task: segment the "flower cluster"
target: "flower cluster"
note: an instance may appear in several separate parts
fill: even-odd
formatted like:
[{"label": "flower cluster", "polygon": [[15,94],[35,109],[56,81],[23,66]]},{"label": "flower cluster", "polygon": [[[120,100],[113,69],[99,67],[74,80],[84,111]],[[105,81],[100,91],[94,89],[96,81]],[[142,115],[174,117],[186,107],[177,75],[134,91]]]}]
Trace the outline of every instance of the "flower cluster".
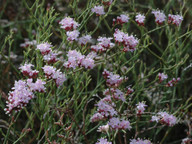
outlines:
[{"label": "flower cluster", "polygon": [[85,36],[80,37],[78,41],[79,44],[83,46],[84,45],[85,45],[89,42],[91,42],[91,38],[93,38],[89,35],[85,35]]},{"label": "flower cluster", "polygon": [[174,78],[167,83],[166,86],[169,87],[175,86],[178,82],[179,80],[180,82],[180,77],[176,78],[178,79]]},{"label": "flower cluster", "polygon": [[20,43],[20,47],[25,48],[29,47],[34,46],[38,43],[37,42],[36,40],[29,41],[29,39],[25,38],[24,40],[25,42],[21,44]]},{"label": "flower cluster", "polygon": [[95,12],[97,16],[104,15],[105,14],[104,7],[102,6],[93,6],[95,7],[91,9],[94,14]]},{"label": "flower cluster", "polygon": [[106,80],[106,82],[107,86],[112,87],[118,87],[123,81],[124,80],[126,79],[122,77],[121,77],[117,74],[113,74],[113,73],[108,71],[105,69],[102,74],[103,74],[103,76]]},{"label": "flower cluster", "polygon": [[51,47],[54,47],[52,45],[46,42],[47,43],[44,43],[37,45],[37,50],[38,48],[43,56],[44,61],[48,63],[49,64],[50,64],[54,63],[58,61],[57,56],[58,54],[52,51]]},{"label": "flower cluster", "polygon": [[116,29],[114,34],[115,42],[120,44],[121,43],[122,43],[124,47],[123,50],[125,52],[130,51],[132,52],[136,50],[136,46],[138,45],[139,41],[137,38],[132,35],[129,36],[128,34],[123,32],[118,29]]},{"label": "flower cluster", "polygon": [[137,115],[140,115],[144,113],[145,107],[147,107],[147,104],[146,106],[144,102],[138,102],[140,103],[136,104],[137,108]]},{"label": "flower cluster", "polygon": [[160,83],[168,78],[167,74],[161,73],[158,74],[159,82]]},{"label": "flower cluster", "polygon": [[77,41],[80,33],[78,30],[75,30],[71,31],[67,31],[66,36],[67,34],[67,40],[72,42],[73,41]]},{"label": "flower cluster", "polygon": [[67,17],[63,19],[58,23],[61,25],[61,28],[67,30],[65,31],[69,31],[77,29],[79,25],[73,18]]},{"label": "flower cluster", "polygon": [[156,115],[158,116],[152,116],[152,117],[151,121],[154,122],[152,121],[161,122],[163,124],[165,124],[169,126],[172,126],[176,124],[177,118],[175,116],[171,115],[166,112],[160,112]]},{"label": "flower cluster", "polygon": [[114,98],[112,99],[119,100],[123,100],[121,101],[125,102],[125,98],[124,93],[120,90],[116,88],[117,89],[111,88],[110,89],[106,89],[103,94],[107,96],[111,96]]},{"label": "flower cluster", "polygon": [[116,24],[121,24],[121,25],[128,22],[129,20],[129,16],[124,14],[122,14],[115,19],[113,19],[113,24],[114,26],[116,22]]},{"label": "flower cluster", "polygon": [[32,67],[34,67],[34,65],[25,63],[24,65],[20,66],[19,70],[20,68],[23,75],[28,77],[31,78],[36,78],[39,72],[40,71],[34,70],[32,70]]},{"label": "flower cluster", "polygon": [[48,79],[54,79],[56,83],[57,86],[61,86],[63,83],[63,82],[67,80],[66,75],[61,72],[59,71],[61,70],[55,70],[57,69],[51,66],[46,65],[41,69],[43,69],[45,74]]},{"label": "flower cluster", "polygon": [[168,23],[171,23],[177,25],[175,26],[179,26],[183,20],[183,16],[179,15],[173,15],[169,14],[168,17]]},{"label": "flower cluster", "polygon": [[152,142],[148,140],[144,140],[139,138],[135,139],[131,139],[130,141],[130,144],[152,144]]},{"label": "flower cluster", "polygon": [[153,9],[152,14],[154,14],[156,23],[161,24],[166,20],[166,17],[164,13],[160,10],[154,10]]},{"label": "flower cluster", "polygon": [[50,53],[52,51],[51,47],[54,47],[52,45],[46,42],[38,45],[37,44],[37,49],[39,49],[42,55],[46,55]]},{"label": "flower cluster", "polygon": [[101,138],[100,138],[96,144],[112,144],[112,142],[108,142],[107,139]]},{"label": "flower cluster", "polygon": [[58,61],[57,57],[58,53],[52,52],[53,51],[49,52],[49,54],[43,56],[44,61],[45,61],[49,64],[50,64],[54,63]]},{"label": "flower cluster", "polygon": [[91,69],[95,66],[93,58],[94,58],[91,54],[86,56],[81,54],[82,53],[75,51],[77,50],[70,50],[67,55],[68,59],[69,60],[64,63],[64,67],[68,68],[72,68],[74,69],[79,66],[85,67],[86,68]]},{"label": "flower cluster", "polygon": [[93,45],[91,46],[91,50],[95,51],[96,52],[103,52],[110,48],[114,47],[114,43],[113,43],[110,41],[114,38],[108,37],[110,38],[104,37],[100,37],[96,40],[99,42],[97,45]]},{"label": "flower cluster", "polygon": [[42,79],[37,79],[35,83],[34,84],[32,79],[27,79],[27,84],[29,87],[31,91],[36,92],[45,92],[45,88],[46,89],[44,85],[47,83],[41,80]]},{"label": "flower cluster", "polygon": [[126,120],[121,120],[118,118],[114,117],[110,119],[108,124],[109,124],[110,127],[115,130],[118,130],[125,129],[123,130],[127,129],[129,130],[133,127],[130,126],[130,122]]},{"label": "flower cluster", "polygon": [[134,92],[134,90],[132,88],[128,87],[126,89],[127,92],[125,93],[128,95]]},{"label": "flower cluster", "polygon": [[145,16],[146,15],[138,14],[137,14],[135,18],[135,21],[140,25],[144,26]]},{"label": "flower cluster", "polygon": [[9,108],[5,108],[6,114],[10,114],[12,111],[13,110],[18,111],[28,104],[31,99],[34,98],[34,94],[33,93],[30,89],[26,82],[22,80],[18,80],[20,81],[15,81],[15,83],[13,89],[12,87],[13,91],[9,92],[9,98],[8,96],[7,106]]},{"label": "flower cluster", "polygon": [[37,79],[35,83],[32,82],[32,79],[27,79],[26,81],[22,80],[16,81],[15,82],[13,89],[12,87],[13,91],[9,92],[9,98],[8,96],[7,107],[9,108],[5,108],[6,113],[9,114],[14,110],[17,112],[18,111],[28,104],[31,99],[34,98],[34,93],[32,92],[45,92],[45,88],[46,89],[44,86],[46,83],[40,79]]},{"label": "flower cluster", "polygon": [[97,131],[100,132],[108,132],[109,130],[109,124],[105,124],[107,125],[103,125],[99,127]]}]

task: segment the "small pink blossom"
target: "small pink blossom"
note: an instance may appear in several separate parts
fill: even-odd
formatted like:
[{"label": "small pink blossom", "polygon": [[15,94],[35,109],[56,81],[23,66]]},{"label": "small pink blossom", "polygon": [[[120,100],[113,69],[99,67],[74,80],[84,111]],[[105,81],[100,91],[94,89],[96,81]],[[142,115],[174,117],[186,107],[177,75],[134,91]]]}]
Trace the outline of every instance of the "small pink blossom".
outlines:
[{"label": "small pink blossom", "polygon": [[97,131],[100,132],[105,132],[105,133],[109,131],[109,124],[105,125],[103,125],[99,127]]},{"label": "small pink blossom", "polygon": [[131,139],[129,144],[152,144],[152,142],[148,140],[144,140],[139,138],[135,139]]},{"label": "small pink blossom", "polygon": [[145,16],[141,14],[137,14],[135,18],[135,21],[140,25],[144,26]]},{"label": "small pink blossom", "polygon": [[104,52],[106,49],[102,46],[99,44],[95,45],[93,45],[91,46],[91,50],[97,52]]},{"label": "small pink blossom", "polygon": [[85,45],[89,42],[91,42],[91,36],[90,35],[87,35],[80,37],[78,41],[79,44],[81,45]]},{"label": "small pink blossom", "polygon": [[146,107],[148,106],[143,103],[145,102],[138,102],[140,103],[136,104],[137,108],[137,115],[140,115],[144,113],[145,107]]},{"label": "small pink blossom", "polygon": [[161,83],[163,81],[168,78],[167,74],[161,73],[158,74],[159,82]]},{"label": "small pink blossom", "polygon": [[100,44],[103,48],[104,46],[104,49],[108,49],[114,47],[114,43],[111,43],[111,40],[114,38],[108,37],[110,38],[104,37],[100,37],[96,40],[99,42],[99,46]]},{"label": "small pink blossom", "polygon": [[46,42],[47,43],[44,43],[37,45],[37,49],[39,49],[42,55],[45,55],[50,54],[48,53],[52,51],[51,47],[54,47],[52,45]]},{"label": "small pink blossom", "polygon": [[152,14],[154,14],[156,23],[161,24],[166,20],[166,17],[164,13],[163,12],[163,11],[158,10],[154,10],[153,9]]},{"label": "small pink blossom", "polygon": [[58,23],[62,26],[60,27],[64,29],[67,31],[69,31],[77,29],[79,25],[76,21],[73,20],[75,19],[68,17],[67,17],[63,19]]},{"label": "small pink blossom", "polygon": [[119,130],[123,129],[125,130],[128,129],[129,130],[133,127],[130,126],[130,122],[125,120],[121,120],[118,118],[113,117],[113,119],[112,117],[109,121],[109,125],[112,129]]},{"label": "small pink blossom", "polygon": [[34,99],[34,95],[33,93],[30,89],[25,81],[21,80],[17,81],[15,81],[14,87],[11,89],[14,91],[9,92],[8,100],[6,101],[7,105],[6,104],[7,108],[3,109],[6,111],[6,114],[10,114],[14,109],[16,112],[20,110],[29,103],[29,102],[33,97]]},{"label": "small pink blossom", "polygon": [[50,64],[54,63],[58,61],[57,56],[59,54],[52,52],[51,52],[48,54],[43,56],[44,61],[45,61],[49,64]]},{"label": "small pink blossom", "polygon": [[176,78],[178,79],[174,78],[166,84],[167,87],[171,87],[175,86],[178,82],[179,80],[180,82],[180,77]]},{"label": "small pink blossom", "polygon": [[27,79],[27,84],[31,90],[32,91],[45,92],[45,88],[46,89],[44,85],[47,83],[41,80],[42,79],[37,79],[35,83],[34,84],[32,79]]},{"label": "small pink blossom", "polygon": [[100,138],[96,144],[112,144],[112,142],[108,142],[107,139],[101,138]]},{"label": "small pink blossom", "polygon": [[99,16],[101,15],[104,15],[105,14],[104,9],[104,7],[102,6],[95,6],[95,7],[91,9],[93,13],[97,13],[95,14]]},{"label": "small pink blossom", "polygon": [[175,26],[179,26],[183,20],[183,16],[179,15],[173,15],[169,14],[168,17],[168,23],[171,23],[177,25]]},{"label": "small pink blossom", "polygon": [[177,121],[177,118],[176,117],[172,115],[167,113],[168,112],[160,112],[156,115],[158,116],[153,116],[151,120],[152,121],[161,122],[163,124],[167,124],[165,125],[171,126],[175,125]]},{"label": "small pink blossom", "polygon": [[66,35],[67,33],[67,40],[72,42],[73,41],[77,41],[80,33],[78,30],[73,30],[75,31],[67,31]]},{"label": "small pink blossom", "polygon": [[117,24],[121,24],[121,25],[128,22],[129,20],[129,16],[124,14],[121,14],[121,15],[117,17],[116,22]]},{"label": "small pink blossom", "polygon": [[24,65],[20,66],[19,70],[20,69],[21,69],[21,73],[22,72],[24,76],[26,76],[30,78],[36,78],[39,72],[40,71],[34,70],[32,70],[32,67],[34,67],[34,65],[25,63]]},{"label": "small pink blossom", "polygon": [[91,118],[92,119],[89,121],[94,122],[100,121],[104,119],[104,116],[99,113],[95,113]]}]

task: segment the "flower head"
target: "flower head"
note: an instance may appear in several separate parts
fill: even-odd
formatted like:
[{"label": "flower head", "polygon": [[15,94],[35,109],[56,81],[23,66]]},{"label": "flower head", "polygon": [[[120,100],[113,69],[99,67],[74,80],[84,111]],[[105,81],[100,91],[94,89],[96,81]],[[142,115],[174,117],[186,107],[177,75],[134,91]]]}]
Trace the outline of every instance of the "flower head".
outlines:
[{"label": "flower head", "polygon": [[51,46],[52,48],[52,45],[46,42],[47,43],[44,43],[37,45],[37,49],[39,49],[42,55],[45,55],[50,54],[48,53],[52,51]]},{"label": "flower head", "polygon": [[63,19],[58,23],[62,26],[60,27],[64,29],[67,31],[73,30],[77,29],[79,25],[73,18],[67,17]]},{"label": "flower head", "polygon": [[102,6],[95,6],[95,7],[91,9],[94,14],[95,12],[98,16],[103,15],[105,14],[104,9],[104,7]]},{"label": "flower head", "polygon": [[137,14],[135,18],[135,20],[139,25],[143,25],[144,27],[145,16],[141,14]]},{"label": "flower head", "polygon": [[177,26],[179,26],[183,20],[183,16],[179,15],[173,15],[169,14],[168,17],[168,22],[176,25]]},{"label": "flower head", "polygon": [[161,24],[166,20],[166,17],[164,13],[163,12],[163,11],[158,10],[154,10],[153,9],[152,14],[154,14],[156,23]]}]

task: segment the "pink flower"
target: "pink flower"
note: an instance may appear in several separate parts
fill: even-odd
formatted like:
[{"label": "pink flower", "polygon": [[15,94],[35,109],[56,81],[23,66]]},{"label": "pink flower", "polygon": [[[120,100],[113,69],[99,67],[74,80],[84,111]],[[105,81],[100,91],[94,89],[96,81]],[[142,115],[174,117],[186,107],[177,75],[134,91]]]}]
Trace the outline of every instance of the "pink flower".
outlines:
[{"label": "pink flower", "polygon": [[154,14],[156,23],[161,24],[166,20],[166,16],[165,15],[162,11],[158,10],[154,10],[153,9],[152,14]]},{"label": "pink flower", "polygon": [[174,78],[166,84],[167,87],[171,87],[176,85],[178,82],[179,80],[180,82],[180,77],[176,78],[178,79]]},{"label": "pink flower", "polygon": [[106,125],[100,126],[97,131],[100,132],[108,132],[109,130],[109,125],[108,124]]},{"label": "pink flower", "polygon": [[114,38],[108,37],[110,38],[104,37],[100,37],[96,40],[100,43],[98,44],[101,45],[104,49],[108,49],[114,47],[114,43],[111,43],[111,40]]},{"label": "pink flower", "polygon": [[91,46],[91,50],[97,52],[104,52],[106,49],[102,46],[99,44],[97,45],[93,45]]},{"label": "pink flower", "polygon": [[21,44],[20,43],[20,47],[25,48],[29,47],[34,46],[38,43],[37,42],[36,40],[29,41],[29,39],[25,38],[24,40],[25,42]]},{"label": "pink flower", "polygon": [[57,70],[53,75],[53,77],[51,77],[55,80],[57,87],[58,87],[62,85],[64,81],[68,80],[67,79],[65,75],[65,73],[64,75],[61,71],[60,73],[60,70]]},{"label": "pink flower", "polygon": [[140,115],[144,113],[145,107],[146,107],[148,106],[143,103],[145,102],[139,102],[139,104],[136,104],[137,108],[137,115]]},{"label": "pink flower", "polygon": [[92,116],[90,121],[92,122],[96,122],[104,119],[104,116],[99,113],[96,113]]},{"label": "pink flower", "polygon": [[123,42],[124,46],[125,46],[123,50],[124,52],[131,51],[132,52],[136,50],[136,46],[137,46],[139,42],[137,38],[132,35],[128,36],[128,34],[124,34],[123,38]]},{"label": "pink flower", "polygon": [[183,20],[183,16],[179,15],[173,15],[169,14],[168,17],[168,22],[176,25],[177,26],[179,26]]},{"label": "pink flower", "polygon": [[21,65],[19,69],[21,69],[21,73],[22,72],[24,76],[26,76],[30,78],[36,78],[39,72],[40,71],[34,70],[32,70],[32,67],[34,67],[34,65],[25,63],[22,67]]},{"label": "pink flower", "polygon": [[126,94],[128,95],[134,92],[134,90],[132,88],[128,87],[127,86],[127,90]]},{"label": "pink flower", "polygon": [[163,73],[160,73],[158,74],[159,80],[160,83],[169,77],[167,75]]},{"label": "pink flower", "polygon": [[90,35],[86,35],[81,37],[80,37],[78,41],[80,45],[85,45],[89,42],[91,41],[91,36]]},{"label": "pink flower", "polygon": [[72,42],[72,41],[76,40],[74,41],[77,41],[80,33],[78,30],[73,30],[75,31],[67,31],[66,35],[67,33],[67,40]]},{"label": "pink flower", "polygon": [[69,31],[77,29],[77,28],[79,25],[75,20],[74,22],[73,18],[67,17],[63,19],[58,23],[62,26],[60,27],[64,29],[67,31]]},{"label": "pink flower", "polygon": [[108,142],[107,139],[101,138],[100,138],[96,144],[112,144],[112,142]]},{"label": "pink flower", "polygon": [[14,87],[11,89],[14,91],[9,92],[9,96],[7,102],[6,101],[7,105],[6,104],[7,108],[3,109],[6,111],[6,114],[10,114],[14,109],[17,112],[18,111],[28,104],[31,99],[34,98],[34,94],[33,93],[30,89],[25,81],[21,80],[17,81],[15,81]]},{"label": "pink flower", "polygon": [[160,112],[156,115],[158,116],[153,116],[151,120],[152,121],[161,122],[163,124],[167,124],[165,125],[171,126],[175,125],[177,121],[177,118],[175,116],[171,115],[166,112]]},{"label": "pink flower", "polygon": [[152,142],[148,140],[144,140],[139,138],[135,139],[131,139],[129,144],[152,144]]},{"label": "pink flower", "polygon": [[127,129],[129,130],[133,127],[130,126],[130,122],[125,120],[119,120],[119,118],[116,118],[114,117],[110,119],[109,122],[109,126],[113,129],[118,130],[122,129],[126,130]]},{"label": "pink flower", "polygon": [[93,13],[97,13],[95,14],[99,16],[101,15],[104,15],[105,14],[104,9],[104,7],[102,6],[95,6],[95,7],[91,9]]},{"label": "pink flower", "polygon": [[125,98],[124,94],[121,90],[112,88],[108,89],[107,88],[104,92],[104,95],[110,95],[116,100],[123,100],[121,101],[125,102]]},{"label": "pink flower", "polygon": [[114,74],[106,70],[104,70],[103,75],[106,80],[106,84],[110,87],[117,87],[123,82],[124,78],[119,76],[120,75]]},{"label": "pink flower", "polygon": [[47,43],[44,43],[37,45],[37,49],[39,49],[42,55],[45,55],[50,54],[48,53],[52,51],[51,47],[54,47],[52,45],[46,42]]},{"label": "pink flower", "polygon": [[141,14],[137,14],[135,18],[135,20],[139,25],[143,25],[144,27],[145,16]]},{"label": "pink flower", "polygon": [[32,91],[45,92],[45,88],[46,89],[44,85],[47,83],[41,80],[42,79],[37,79],[35,83],[32,82],[32,79],[27,79],[27,84],[31,90]]},{"label": "pink flower", "polygon": [[119,43],[123,42],[124,33],[118,29],[115,29],[114,37],[115,41],[115,42]]},{"label": "pink flower", "polygon": [[121,25],[128,22],[129,21],[129,17],[126,15],[122,14],[116,18],[118,19],[116,20],[117,24],[121,24]]},{"label": "pink flower", "polygon": [[123,32],[122,32],[118,29],[116,29],[114,34],[114,38],[117,43],[125,45],[124,46],[124,47],[123,51],[125,52],[130,51],[132,52],[136,50],[136,46],[139,44],[139,40],[135,37],[132,35],[129,36],[129,35]]},{"label": "pink flower", "polygon": [[95,66],[94,62],[96,62],[91,58],[87,57],[83,59],[82,58],[81,65],[81,66],[85,67],[87,69],[93,69],[94,65]]},{"label": "pink flower", "polygon": [[46,65],[41,69],[43,69],[45,74],[48,79],[49,77],[49,79],[53,77],[53,75],[56,71],[56,68],[55,68],[51,66]]},{"label": "pink flower", "polygon": [[44,61],[45,61],[49,64],[50,64],[54,63],[58,61],[57,56],[59,54],[52,52],[51,52],[48,54],[43,56]]},{"label": "pink flower", "polygon": [[82,53],[75,51],[77,50],[70,50],[67,55],[68,57],[68,62],[67,60],[64,64],[64,67],[69,68],[73,68],[74,69],[79,66],[81,65],[81,61],[85,58],[85,56],[81,54]]}]

